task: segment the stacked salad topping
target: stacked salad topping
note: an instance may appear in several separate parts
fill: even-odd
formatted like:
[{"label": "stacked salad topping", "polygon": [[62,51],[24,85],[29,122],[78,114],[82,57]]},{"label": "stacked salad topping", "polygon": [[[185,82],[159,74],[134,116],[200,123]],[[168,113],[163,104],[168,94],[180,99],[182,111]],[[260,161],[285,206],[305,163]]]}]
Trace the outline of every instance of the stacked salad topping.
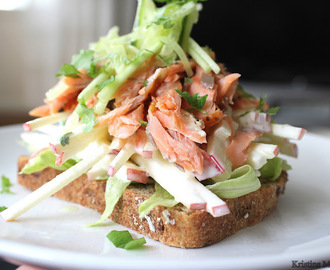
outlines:
[{"label": "stacked salad topping", "polygon": [[171,207],[179,203],[192,210],[205,210],[216,218],[230,212],[224,199],[238,197],[260,189],[260,179],[275,181],[283,171],[291,168],[282,158],[276,157],[280,154],[297,157],[297,145],[290,140],[300,140],[306,131],[301,128],[271,122],[271,118],[279,108],[270,108],[263,97],[257,98],[247,94],[237,82],[241,74],[228,72],[223,64],[217,62],[217,57],[211,49],[201,46],[190,36],[193,25],[197,22],[202,5],[196,1],[172,1],[158,8],[152,0],[139,0],[132,33],[120,36],[118,27],[113,27],[105,37],[73,57],[71,64],[64,64],[58,71],[59,82],[46,93],[45,104],[32,110],[30,114],[38,118],[24,124],[23,141],[33,154],[21,173],[29,174],[51,167],[64,171],[51,181],[1,213],[4,220],[13,220],[44,199],[50,196],[83,174],[93,181],[107,181],[105,194],[106,208],[100,220],[90,225],[98,225],[109,217],[118,201],[127,187],[136,183],[154,183],[156,191],[152,197],[141,204],[139,209],[140,217],[147,215],[152,208],[158,205]]}]

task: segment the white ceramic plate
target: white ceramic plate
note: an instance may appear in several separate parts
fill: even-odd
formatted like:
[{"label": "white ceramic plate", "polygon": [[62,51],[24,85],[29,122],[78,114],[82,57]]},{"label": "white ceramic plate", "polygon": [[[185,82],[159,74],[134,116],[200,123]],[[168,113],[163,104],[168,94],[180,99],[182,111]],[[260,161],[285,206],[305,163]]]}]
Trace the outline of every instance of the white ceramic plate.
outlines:
[{"label": "white ceramic plate", "polygon": [[[258,225],[243,230],[217,244],[200,249],[193,249],[187,250],[169,247],[147,238],[146,246],[137,250],[128,251],[116,248],[105,238],[108,232],[115,229],[122,230],[126,228],[109,221],[105,226],[94,228],[85,228],[84,224],[98,219],[100,215],[93,211],[71,203],[65,202],[55,198],[49,198],[31,210],[20,217],[17,221],[8,223],[0,219],[0,256],[9,259],[41,266],[68,269],[209,269],[268,269],[290,268],[301,263],[313,263],[321,267],[330,260],[330,198],[329,194],[330,186],[330,139],[312,134],[307,134],[299,144],[299,160],[287,159],[294,169],[290,173],[285,195],[281,199],[275,212]],[[16,160],[18,155],[26,153],[25,149],[18,145],[19,135],[22,130],[20,126],[9,126],[0,129],[0,145],[1,153],[0,174],[9,177],[14,184],[12,188],[14,195],[0,194],[0,205],[8,206],[28,194],[28,190],[16,184]],[[141,237],[137,233],[132,232],[133,237]]]}]

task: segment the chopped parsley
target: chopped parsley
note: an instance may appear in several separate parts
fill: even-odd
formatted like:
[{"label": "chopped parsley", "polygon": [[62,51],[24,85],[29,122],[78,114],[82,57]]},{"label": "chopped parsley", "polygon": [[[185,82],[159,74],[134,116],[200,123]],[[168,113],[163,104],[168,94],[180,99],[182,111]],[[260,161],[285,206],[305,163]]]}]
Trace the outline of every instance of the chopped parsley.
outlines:
[{"label": "chopped parsley", "polygon": [[112,230],[107,236],[107,237],[116,247],[125,249],[127,250],[136,249],[144,245],[146,242],[145,238],[143,237],[137,239],[133,239],[133,238],[130,233],[127,230],[121,231]]},{"label": "chopped parsley", "polygon": [[2,193],[13,194],[13,193],[10,189],[10,187],[13,185],[10,183],[10,179],[4,176],[2,176],[1,179],[1,189],[0,193]]},{"label": "chopped parsley", "polygon": [[69,64],[63,64],[59,70],[59,73],[55,75],[58,76],[64,76],[69,77],[78,78],[80,73],[77,68],[73,65]]},{"label": "chopped parsley", "polygon": [[257,107],[257,111],[264,112],[262,113],[267,113],[269,115],[274,115],[278,112],[279,108],[280,107],[275,107],[271,108],[266,111],[263,110],[263,108],[265,101],[266,97],[260,97],[258,106]]},{"label": "chopped parsley", "polygon": [[65,146],[69,144],[70,142],[69,134],[70,136],[72,133],[73,132],[69,132],[65,134],[61,137],[60,138],[60,144],[63,146]]},{"label": "chopped parsley", "polygon": [[84,69],[85,71],[89,73],[91,67],[91,63],[93,67],[94,55],[94,51],[92,50],[80,50],[80,53],[72,56],[72,65],[79,69],[80,68]]},{"label": "chopped parsley", "polygon": [[193,94],[195,95],[191,95],[186,91],[182,92],[182,91],[175,89],[176,92],[187,101],[190,106],[193,106],[187,110],[191,111],[195,111],[197,110],[203,113],[206,113],[206,111],[202,109],[204,106],[208,95],[200,96],[199,97],[199,93]]},{"label": "chopped parsley", "polygon": [[146,87],[148,83],[148,81],[146,80],[143,81],[143,86]]},{"label": "chopped parsley", "polygon": [[59,73],[55,75],[58,76],[64,76],[76,78],[82,73],[78,71],[80,70],[78,69],[84,69],[91,77],[95,77],[97,75],[95,63],[94,65],[94,51],[92,50],[81,50],[79,54],[73,55],[71,64],[63,64],[59,70]]},{"label": "chopped parsley", "polygon": [[76,112],[79,116],[83,124],[84,122],[85,126],[83,130],[83,131],[88,133],[89,132],[91,131],[96,124],[97,122],[97,120],[95,120],[95,116],[94,111],[91,107],[90,109],[86,107],[85,103],[83,102],[78,105],[76,109]]},{"label": "chopped parsley", "polygon": [[139,119],[139,123],[140,123],[142,127],[146,127],[148,123],[146,121],[140,120]]},{"label": "chopped parsley", "polygon": [[185,83],[193,83],[193,80],[191,78],[187,77],[185,77],[184,80]]},{"label": "chopped parsley", "polygon": [[[280,108],[281,107],[275,107],[269,108],[266,112],[263,108],[265,103],[266,97],[262,97],[262,95],[259,99],[259,102],[255,111],[259,111],[261,113],[265,113],[269,115],[276,115],[276,114]],[[242,117],[246,115],[252,111],[249,110],[244,113],[238,116],[241,117]],[[255,99],[251,94],[250,96],[246,96],[246,98],[251,98]],[[248,93],[247,95],[249,95]]]}]

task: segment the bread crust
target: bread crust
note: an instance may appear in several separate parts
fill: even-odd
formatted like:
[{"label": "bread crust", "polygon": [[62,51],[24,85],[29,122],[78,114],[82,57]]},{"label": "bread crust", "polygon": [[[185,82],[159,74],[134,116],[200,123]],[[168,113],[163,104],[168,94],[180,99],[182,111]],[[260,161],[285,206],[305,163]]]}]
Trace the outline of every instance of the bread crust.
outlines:
[{"label": "bread crust", "polygon": [[[214,217],[206,211],[190,210],[180,204],[172,208],[157,206],[143,219],[139,218],[138,208],[141,202],[149,198],[154,192],[154,184],[135,184],[128,187],[115,207],[110,219],[120,224],[167,245],[183,248],[197,248],[213,244],[229,236],[234,234],[239,230],[258,223],[261,221],[275,209],[280,195],[284,193],[286,181],[288,180],[287,173],[283,171],[279,178],[273,182],[264,182],[259,190],[237,198],[225,200],[231,212],[227,215],[219,217]],[[83,175],[53,195],[61,199],[76,203],[103,213],[105,206],[104,194],[106,182],[101,180],[94,181],[87,179],[86,175]],[[52,179],[61,172],[51,168],[46,168],[43,171],[31,174],[18,174],[18,183],[28,189],[35,190]],[[28,161],[28,157],[21,155],[18,159],[18,172],[22,171],[21,170]]]}]

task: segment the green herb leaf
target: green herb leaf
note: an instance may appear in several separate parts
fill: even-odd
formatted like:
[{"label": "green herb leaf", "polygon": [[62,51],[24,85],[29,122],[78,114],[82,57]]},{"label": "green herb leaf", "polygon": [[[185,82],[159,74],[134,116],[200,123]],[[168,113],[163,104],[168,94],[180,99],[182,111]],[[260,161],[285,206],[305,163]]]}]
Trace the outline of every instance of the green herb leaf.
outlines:
[{"label": "green herb leaf", "polygon": [[[263,110],[264,105],[266,100],[266,96],[262,96],[259,98],[259,102],[257,107],[255,111],[259,111],[259,112],[268,114],[269,115],[275,115],[278,111],[281,108],[279,107],[273,107],[267,110],[268,111]],[[241,91],[243,97],[255,99],[252,95],[250,95],[242,90],[238,90]],[[238,116],[241,117],[242,117],[246,115],[252,111],[249,110],[244,113]]]},{"label": "green herb leaf", "polygon": [[55,75],[58,76],[63,76],[76,78],[80,76],[77,75],[80,73],[77,68],[73,65],[69,64],[63,64],[59,70],[59,73]]},{"label": "green herb leaf", "polygon": [[193,83],[193,80],[191,78],[187,77],[185,77],[184,80],[185,83]]},{"label": "green herb leaf", "polygon": [[139,119],[139,123],[140,123],[142,127],[146,127],[148,123],[146,121],[140,120]]},{"label": "green herb leaf", "polygon": [[78,69],[82,68],[87,72],[89,73],[91,66],[92,62],[94,64],[93,62],[94,58],[94,51],[92,50],[80,50],[80,53],[72,56],[72,65],[73,65]]},{"label": "green herb leaf", "polygon": [[94,78],[99,74],[101,69],[96,67],[94,63],[92,63],[94,62],[90,63],[90,67],[89,74],[90,77]]},{"label": "green herb leaf", "polygon": [[101,90],[106,86],[111,83],[115,80],[115,77],[112,75],[110,78],[104,81],[99,85],[98,86],[99,90]]},{"label": "green herb leaf", "polygon": [[2,176],[1,179],[1,189],[0,193],[2,193],[13,194],[13,193],[10,189],[10,187],[13,185],[10,183],[10,179],[4,176]]},{"label": "green herb leaf", "polygon": [[8,208],[4,206],[0,206],[0,212],[1,212],[7,209]]},{"label": "green herb leaf", "polygon": [[258,107],[257,105],[257,110],[260,110],[258,111],[263,112],[263,108],[265,101],[266,98],[264,97],[260,97],[259,100]]},{"label": "green herb leaf", "polygon": [[280,107],[273,107],[271,108],[267,111],[268,116],[269,115],[275,115],[278,111]]},{"label": "green herb leaf", "polygon": [[64,146],[68,145],[70,142],[69,134],[70,136],[72,133],[73,132],[69,132],[65,134],[61,137],[60,136],[60,140],[59,140],[61,145]]},{"label": "green herb leaf", "polygon": [[95,77],[97,74],[97,69],[94,63],[94,51],[92,50],[81,50],[79,54],[73,55],[71,64],[63,64],[60,69],[58,74],[55,75],[58,76],[64,76],[76,78],[80,76],[77,74],[81,74],[78,69],[84,69],[91,77]]},{"label": "green herb leaf", "polygon": [[89,132],[91,131],[96,124],[97,122],[97,120],[95,120],[95,116],[94,111],[92,108],[88,109],[84,103],[81,103],[77,106],[76,111],[76,112],[79,116],[83,124],[84,122],[85,126],[83,130],[83,131],[88,133]]},{"label": "green herb leaf", "polygon": [[128,250],[134,249],[138,248],[142,246],[146,243],[145,238],[143,237],[137,239],[133,239],[131,235],[127,230],[123,231],[119,231],[113,230],[107,236],[107,237],[116,247],[121,248]]},{"label": "green herb leaf", "polygon": [[198,93],[191,95],[186,91],[183,92],[179,90],[175,89],[176,92],[187,101],[190,106],[193,106],[187,110],[192,111],[197,110],[203,112],[201,113],[206,113],[206,111],[202,109],[204,106],[208,95],[203,95],[205,96],[200,97]]},{"label": "green herb leaf", "polygon": [[143,81],[143,86],[146,87],[148,83],[148,81],[146,80]]}]

